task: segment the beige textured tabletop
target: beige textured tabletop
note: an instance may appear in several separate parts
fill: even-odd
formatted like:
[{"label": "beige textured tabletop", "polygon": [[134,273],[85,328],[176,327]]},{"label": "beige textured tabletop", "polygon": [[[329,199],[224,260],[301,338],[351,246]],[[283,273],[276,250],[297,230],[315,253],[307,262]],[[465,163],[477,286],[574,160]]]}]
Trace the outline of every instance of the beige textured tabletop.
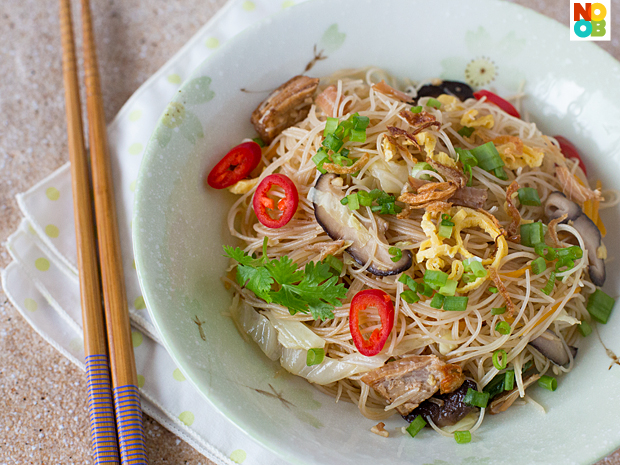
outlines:
[{"label": "beige textured tabletop", "polygon": [[[0,161],[0,243],[16,228],[22,218],[14,197],[68,161],[66,137],[59,29],[57,2],[38,0],[1,0],[0,15]],[[0,464],[92,464],[90,448],[84,374],[52,348],[27,325],[0,290]],[[98,44],[106,116],[109,121],[134,91],[161,66],[224,4],[226,0],[91,0]],[[212,464],[202,456],[147,416],[145,422],[148,452],[151,464]],[[520,3],[568,25],[569,15],[568,0],[516,0]],[[620,0],[612,0],[611,18],[613,30],[611,42],[598,42],[616,58],[620,59]],[[601,461],[599,465],[620,465],[620,451]],[[0,247],[0,267],[5,267],[11,259],[5,249]]]}]

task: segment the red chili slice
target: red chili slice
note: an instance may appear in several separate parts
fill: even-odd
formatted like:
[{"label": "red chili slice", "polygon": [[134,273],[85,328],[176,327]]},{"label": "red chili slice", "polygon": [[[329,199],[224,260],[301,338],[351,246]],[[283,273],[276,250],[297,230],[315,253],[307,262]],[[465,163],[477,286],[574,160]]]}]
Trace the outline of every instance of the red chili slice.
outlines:
[{"label": "red chili slice", "polygon": [[[377,289],[367,289],[359,292],[353,297],[350,307],[349,321],[350,331],[355,345],[360,353],[366,356],[373,356],[378,354],[382,350],[393,327],[394,321],[394,308],[390,296],[384,291]],[[359,325],[359,313],[370,306],[375,307],[379,314],[381,322],[381,329],[374,329],[369,338],[365,339],[360,330]]]},{"label": "red chili slice", "polygon": [[216,189],[222,189],[233,185],[245,178],[257,167],[261,160],[261,148],[257,143],[252,141],[243,143],[238,145],[229,151],[215,166],[210,172],[207,178],[208,185]]},{"label": "red chili slice", "polygon": [[559,143],[561,152],[566,158],[570,158],[577,159],[582,170],[587,177],[587,173],[585,165],[577,149],[569,140],[562,136],[556,135],[555,138]]},{"label": "red chili slice", "polygon": [[[262,180],[257,187],[253,199],[253,207],[259,221],[268,228],[277,229],[282,227],[288,223],[296,212],[298,205],[298,192],[296,187],[292,180],[283,174],[271,174]],[[268,210],[276,210],[276,206],[274,200],[268,196],[269,191],[276,186],[281,188],[284,192],[285,196],[277,202],[277,208],[281,213],[280,217],[274,219],[270,214]]]},{"label": "red chili slice", "polygon": [[487,101],[496,105],[501,109],[510,115],[515,117],[520,118],[520,114],[512,104],[506,100],[491,92],[486,90],[481,90],[474,93],[474,97],[479,101],[482,97],[486,97]]}]

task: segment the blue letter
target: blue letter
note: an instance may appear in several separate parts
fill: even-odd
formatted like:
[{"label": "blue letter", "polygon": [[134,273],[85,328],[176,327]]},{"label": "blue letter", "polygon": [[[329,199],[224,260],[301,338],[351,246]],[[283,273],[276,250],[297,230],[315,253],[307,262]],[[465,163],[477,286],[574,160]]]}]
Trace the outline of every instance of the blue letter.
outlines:
[{"label": "blue letter", "polygon": [[[583,38],[588,37],[590,36],[592,31],[592,27],[591,23],[582,19],[574,24],[574,31],[577,36]],[[582,26],[585,26],[585,30],[581,30]]]}]

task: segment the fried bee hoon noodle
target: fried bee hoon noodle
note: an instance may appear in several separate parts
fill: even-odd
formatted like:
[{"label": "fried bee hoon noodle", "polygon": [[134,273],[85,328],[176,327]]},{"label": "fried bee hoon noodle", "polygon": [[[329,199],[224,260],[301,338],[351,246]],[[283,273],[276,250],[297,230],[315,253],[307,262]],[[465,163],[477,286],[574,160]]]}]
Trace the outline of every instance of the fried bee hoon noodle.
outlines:
[{"label": "fried bee hoon noodle", "polygon": [[466,84],[437,80],[425,85],[399,81],[379,69],[344,71],[321,80],[295,77],[283,85],[251,115],[261,134],[269,133],[270,144],[261,148],[261,158],[239,176],[234,173],[244,162],[231,162],[223,186],[239,195],[228,215],[228,226],[241,248],[225,247],[232,264],[223,280],[234,295],[230,313],[245,339],[256,341],[268,357],[338,400],[354,402],[365,417],[378,421],[400,413],[413,426],[423,421],[447,436],[457,429],[474,431],[486,413],[499,413],[526,396],[525,389],[536,381],[552,389],[555,377],[571,370],[576,362],[576,341],[591,330],[592,321],[606,322],[614,301],[600,290],[605,278],[604,228],[598,211],[617,203],[616,192],[590,188],[577,159],[565,158],[556,139],[542,134],[536,125],[519,117],[520,98],[513,100],[517,108],[492,93],[475,94]]}]

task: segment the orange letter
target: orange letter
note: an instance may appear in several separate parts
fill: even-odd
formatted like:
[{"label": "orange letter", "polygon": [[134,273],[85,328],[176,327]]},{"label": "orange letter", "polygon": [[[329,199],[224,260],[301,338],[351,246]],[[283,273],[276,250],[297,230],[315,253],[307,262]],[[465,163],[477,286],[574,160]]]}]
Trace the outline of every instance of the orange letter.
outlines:
[{"label": "orange letter", "polygon": [[[606,16],[606,10],[605,6],[600,3],[595,3],[591,6],[590,11],[591,21],[599,21],[603,20]],[[596,12],[598,9],[599,13],[597,15]]]},{"label": "orange letter", "polygon": [[591,3],[586,3],[586,5],[585,10],[581,3],[575,3],[574,6],[574,21],[579,21],[581,15],[581,18],[587,21],[591,21]]}]

